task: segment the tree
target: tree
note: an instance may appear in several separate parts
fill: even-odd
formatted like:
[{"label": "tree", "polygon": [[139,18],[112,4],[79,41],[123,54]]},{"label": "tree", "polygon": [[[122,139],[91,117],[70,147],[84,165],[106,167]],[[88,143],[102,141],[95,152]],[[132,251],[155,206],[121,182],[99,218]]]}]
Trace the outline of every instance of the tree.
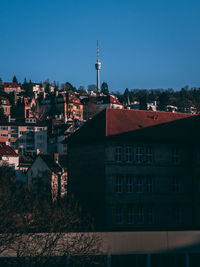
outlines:
[{"label": "tree", "polygon": [[0,230],[0,255],[5,255],[14,254],[16,261],[20,266],[24,265],[25,257],[29,266],[35,266],[39,264],[49,266],[51,262],[56,260],[55,255],[64,258],[74,255],[80,255],[79,259],[83,257],[89,261],[92,254],[98,253],[99,250],[100,240],[96,234],[92,231],[93,229],[90,217],[82,211],[79,204],[72,198],[59,199],[59,201],[51,202],[40,193],[36,193],[33,191],[29,191],[25,188],[18,188],[15,179],[14,171],[7,166],[2,166],[0,169]]},{"label": "tree", "polygon": [[164,111],[166,110],[166,107],[169,103],[169,96],[167,92],[163,92],[163,94],[162,92],[158,98],[159,104],[159,106],[158,104],[159,110]]},{"label": "tree", "polygon": [[3,82],[2,78],[0,78],[0,92],[3,92],[4,91]]},{"label": "tree", "polygon": [[105,82],[103,82],[101,86],[101,93],[106,94],[104,95],[109,95],[108,84]]},{"label": "tree", "polygon": [[139,100],[140,110],[147,110],[147,95],[145,94],[142,96],[141,96]]},{"label": "tree", "polygon": [[129,106],[130,102],[130,93],[128,88],[126,88],[124,92],[124,99],[127,105],[128,104]]},{"label": "tree", "polygon": [[12,80],[13,83],[17,83],[18,85],[18,81],[15,75]]},{"label": "tree", "polygon": [[30,79],[28,83],[25,77],[24,80],[24,81],[22,85],[22,89],[24,90],[26,98],[27,97],[31,97],[29,98],[33,97],[34,93],[33,92],[33,84],[31,80]]},{"label": "tree", "polygon": [[75,92],[76,90],[76,89],[71,83],[67,82],[66,83],[61,85],[61,89],[65,91],[69,92],[72,91],[70,92]]},{"label": "tree", "polygon": [[0,119],[6,119],[6,117],[4,113],[4,111],[2,107],[0,107]]}]

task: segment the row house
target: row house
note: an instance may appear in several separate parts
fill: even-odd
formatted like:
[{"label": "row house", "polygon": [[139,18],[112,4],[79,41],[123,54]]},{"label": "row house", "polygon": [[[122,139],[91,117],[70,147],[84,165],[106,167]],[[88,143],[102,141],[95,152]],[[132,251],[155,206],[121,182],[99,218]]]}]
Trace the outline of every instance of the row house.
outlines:
[{"label": "row house", "polygon": [[75,95],[71,93],[67,92],[64,92],[57,94],[54,104],[55,104],[55,109],[57,110],[58,114],[63,114],[65,121],[70,121],[77,120],[82,121],[83,119],[83,106],[79,98]]},{"label": "row house", "polygon": [[5,97],[1,96],[0,97],[0,106],[3,110],[4,115],[8,117],[10,116],[11,112],[11,105],[9,99]]},{"label": "row house", "polygon": [[16,83],[14,82],[5,82],[4,85],[4,92],[9,94],[10,93],[21,93],[22,91],[21,87]]},{"label": "row house", "polygon": [[200,184],[199,180],[200,170],[200,145],[198,136],[200,124],[200,119],[198,115],[163,112],[111,109],[105,109],[68,138],[68,190],[86,206],[93,216],[97,227],[109,229],[133,229],[141,227],[151,228],[166,227],[198,227],[200,220],[199,212],[200,196]]},{"label": "row house", "polygon": [[28,152],[35,152],[38,150],[42,153],[47,153],[47,126],[46,124],[36,120],[35,118],[26,118],[25,120],[19,121],[21,120],[16,121],[12,120],[10,122],[6,121],[1,121],[0,124],[0,142],[5,142],[12,147],[15,148],[19,149],[19,151]]}]

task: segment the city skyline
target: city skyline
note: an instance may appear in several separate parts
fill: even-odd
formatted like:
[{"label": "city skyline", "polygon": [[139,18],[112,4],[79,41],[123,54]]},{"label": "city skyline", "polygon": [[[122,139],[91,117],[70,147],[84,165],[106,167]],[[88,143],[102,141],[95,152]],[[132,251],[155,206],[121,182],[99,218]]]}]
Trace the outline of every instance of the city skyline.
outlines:
[{"label": "city skyline", "polygon": [[102,66],[101,75],[101,82],[107,82],[111,91],[124,91],[126,87],[130,89],[139,88],[153,89],[160,88],[173,88],[177,90],[187,85],[191,87],[200,87],[199,69],[200,65],[200,54],[199,50],[200,40],[198,33],[200,23],[198,17],[200,5],[197,1],[146,1],[111,1],[98,3],[88,0],[83,2],[61,1],[28,1],[21,0],[20,2],[3,0],[1,7],[1,48],[0,55],[1,59],[0,76],[4,81],[11,81],[15,74],[21,83],[25,78],[38,82],[46,80],[72,83],[77,88],[82,85],[86,88],[90,84],[96,84],[96,72],[94,68],[96,57],[96,40],[99,40]]}]

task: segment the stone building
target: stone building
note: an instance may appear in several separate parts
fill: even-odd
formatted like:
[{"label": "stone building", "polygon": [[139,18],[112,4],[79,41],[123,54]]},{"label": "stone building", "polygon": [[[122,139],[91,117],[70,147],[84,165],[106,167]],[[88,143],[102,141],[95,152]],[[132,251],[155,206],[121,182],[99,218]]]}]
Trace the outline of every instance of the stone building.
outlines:
[{"label": "stone building", "polygon": [[96,225],[101,228],[114,229],[133,229],[140,227],[155,228],[164,227],[198,227],[200,220],[199,212],[200,196],[200,183],[199,179],[200,167],[199,139],[198,134],[200,126],[200,116],[188,114],[130,110],[106,109],[84,125],[68,139],[68,174],[69,192],[82,201],[94,216]]}]

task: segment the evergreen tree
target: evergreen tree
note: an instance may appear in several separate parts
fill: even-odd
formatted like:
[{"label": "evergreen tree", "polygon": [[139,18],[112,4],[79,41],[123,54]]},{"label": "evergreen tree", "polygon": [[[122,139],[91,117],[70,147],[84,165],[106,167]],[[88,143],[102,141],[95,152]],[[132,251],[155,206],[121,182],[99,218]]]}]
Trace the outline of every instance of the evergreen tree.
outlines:
[{"label": "evergreen tree", "polygon": [[109,93],[108,84],[105,82],[103,82],[101,86],[101,93],[103,93],[105,95],[109,95]]},{"label": "evergreen tree", "polygon": [[140,104],[140,110],[147,110],[147,94],[143,94],[145,95],[141,96],[139,100]]},{"label": "evergreen tree", "polygon": [[159,103],[158,107],[159,105],[159,110],[164,111],[166,110],[166,107],[169,103],[169,96],[167,92],[163,92],[163,94],[162,92],[158,98]]},{"label": "evergreen tree", "polygon": [[17,83],[18,85],[18,81],[16,77],[17,76],[14,76],[12,81],[13,83]]}]

